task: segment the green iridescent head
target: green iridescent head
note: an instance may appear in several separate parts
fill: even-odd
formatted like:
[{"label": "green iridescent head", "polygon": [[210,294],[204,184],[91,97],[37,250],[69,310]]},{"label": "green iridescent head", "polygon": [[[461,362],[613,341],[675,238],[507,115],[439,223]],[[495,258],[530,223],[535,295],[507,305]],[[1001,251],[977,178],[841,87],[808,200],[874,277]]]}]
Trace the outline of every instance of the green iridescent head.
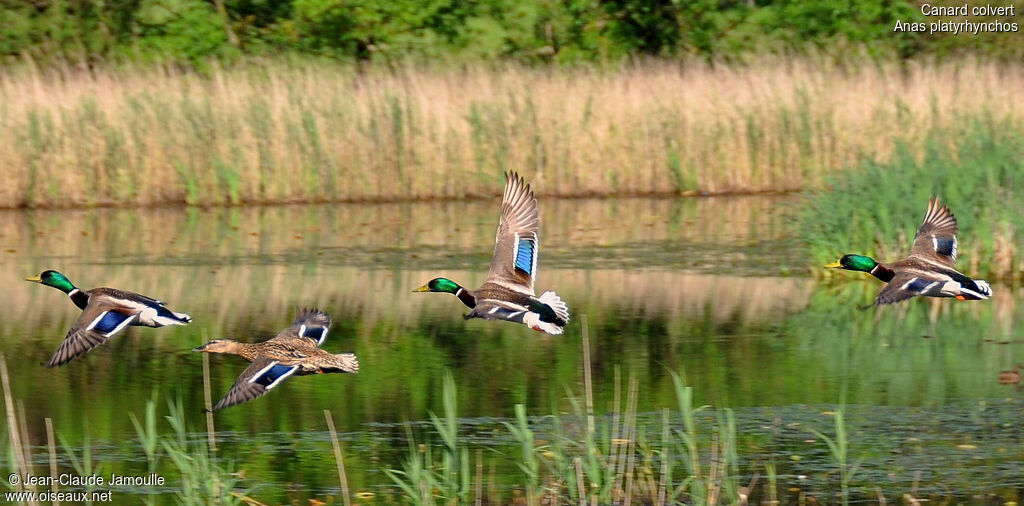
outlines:
[{"label": "green iridescent head", "polygon": [[70,292],[76,288],[62,273],[54,270],[44,270],[39,276],[23,278],[26,280],[39,283],[56,288],[66,293]]},{"label": "green iridescent head", "polygon": [[461,287],[456,283],[446,278],[440,277],[442,278],[435,278],[431,280],[425,285],[414,290],[414,292],[442,292],[455,294]]},{"label": "green iridescent head", "polygon": [[837,261],[831,264],[826,265],[827,268],[841,268],[845,270],[869,272],[878,265],[876,261],[870,257],[853,254],[846,254]]}]

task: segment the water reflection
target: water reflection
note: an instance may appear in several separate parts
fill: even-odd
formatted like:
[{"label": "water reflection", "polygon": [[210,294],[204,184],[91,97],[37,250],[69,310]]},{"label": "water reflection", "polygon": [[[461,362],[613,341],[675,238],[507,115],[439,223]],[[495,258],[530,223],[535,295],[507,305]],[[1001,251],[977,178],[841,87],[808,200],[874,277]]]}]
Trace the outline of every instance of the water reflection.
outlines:
[{"label": "water reflection", "polygon": [[[760,417],[763,409],[784,423],[795,423],[797,406],[849,403],[855,423],[885,413],[895,424],[912,407],[922,418],[948,409],[968,411],[981,400],[1015,395],[995,378],[1024,358],[1015,327],[1023,318],[1017,295],[1004,288],[987,305],[924,301],[864,313],[856,309],[877,293],[877,282],[843,280],[820,286],[801,274],[806,267],[785,218],[792,198],[567,200],[540,202],[543,226],[537,290],[557,289],[575,316],[564,337],[545,336],[516,325],[461,319],[465,308],[452,297],[420,296],[408,292],[438,274],[477,287],[487,274],[498,213],[496,201],[367,205],[285,206],[258,208],[2,212],[0,223],[0,279],[5,281],[5,304],[0,305],[0,348],[9,361],[14,396],[23,402],[30,441],[45,442],[42,418],[51,417],[58,432],[80,445],[86,433],[102,445],[94,450],[113,467],[131,467],[139,454],[127,412],[139,413],[156,390],[163,399],[181,397],[195,427],[203,427],[201,361],[189,349],[211,338],[263,339],[289,323],[298,307],[317,306],[331,313],[335,323],[324,349],[358,352],[362,371],[356,376],[315,376],[287,384],[255,402],[218,413],[216,420],[223,455],[245,469],[260,498],[272,502],[336,493],[336,479],[321,410],[331,408],[349,453],[349,479],[355,489],[388,484],[380,469],[397,466],[404,443],[403,421],[424,419],[440,409],[442,371],[452,369],[459,389],[459,412],[474,429],[464,436],[505,445],[496,417],[510,417],[517,402],[536,415],[569,410],[566,391],[581,392],[581,323],[584,313],[589,323],[597,409],[605,412],[614,402],[617,377],[636,376],[640,390],[638,410],[646,413],[675,405],[669,370],[684,371],[700,402],[737,408],[743,429],[755,442],[745,450],[752,462],[785,457],[797,442]],[[20,280],[45,268],[58,268],[82,287],[113,286],[152,295],[193,316],[194,324],[186,328],[133,329],[65,367],[47,371],[43,366],[78,313],[62,293]],[[246,364],[230,357],[213,357],[212,391],[224,392]],[[867,426],[857,438],[875,446],[878,427]],[[808,455],[808,465],[824,466],[825,455]],[[786,477],[806,472],[796,467],[782,470]]]},{"label": "water reflection", "polygon": [[[516,401],[545,407],[562,395],[561,384],[575,382],[579,358],[579,326],[556,340],[491,322],[462,322],[463,307],[448,298],[415,296],[408,290],[438,274],[474,287],[483,281],[489,262],[497,213],[493,202],[442,203],[211,209],[176,209],[7,212],[2,235],[9,259],[0,269],[10,283],[8,301],[0,310],[6,355],[25,359],[14,372],[30,413],[39,416],[107,407],[111,418],[133,408],[155,387],[194,396],[199,386],[196,357],[186,351],[210,336],[248,340],[271,335],[293,318],[294,308],[315,305],[331,312],[336,323],[326,349],[358,351],[364,368],[357,381],[324,381],[309,389],[291,389],[285,394],[297,403],[333,402],[362,408],[345,410],[347,423],[422,418],[433,402],[437,376],[446,367],[455,368],[480,394],[466,396],[466,415],[506,415]],[[806,303],[808,280],[744,274],[757,270],[776,275],[794,255],[775,247],[786,239],[784,220],[770,211],[787,201],[770,199],[673,200],[653,199],[545,201],[539,288],[555,287],[571,302],[574,314],[589,314],[596,339],[595,355],[599,369],[616,365],[649,369],[660,379],[665,367],[677,366],[679,342],[694,338],[687,328],[699,324],[714,342],[746,329],[767,328]],[[48,371],[39,369],[78,314],[58,292],[15,280],[44,268],[59,268],[82,287],[113,286],[149,294],[190,312],[196,321],[189,328],[134,329],[85,357],[84,365]],[[214,386],[227,386],[239,364],[215,359]],[[45,398],[31,395],[43,384],[67,394]],[[258,427],[277,427],[270,413]],[[632,267],[608,268],[614,259]]]}]

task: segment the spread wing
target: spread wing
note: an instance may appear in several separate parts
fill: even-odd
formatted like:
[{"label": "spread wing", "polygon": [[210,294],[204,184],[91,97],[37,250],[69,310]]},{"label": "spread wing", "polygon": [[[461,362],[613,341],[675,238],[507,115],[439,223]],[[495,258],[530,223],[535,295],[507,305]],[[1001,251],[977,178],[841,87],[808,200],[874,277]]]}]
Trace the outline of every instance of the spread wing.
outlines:
[{"label": "spread wing", "polygon": [[485,319],[510,321],[518,323],[524,323],[524,318],[528,312],[528,308],[524,306],[511,302],[494,299],[479,300],[473,312],[480,317]]},{"label": "spread wing", "polygon": [[278,361],[265,358],[258,358],[242,373],[225,396],[212,408],[215,411],[258,398],[274,388],[297,371],[299,365],[281,365]]},{"label": "spread wing", "polygon": [[304,341],[308,344],[314,347],[320,346],[325,340],[330,328],[332,322],[331,318],[328,314],[315,309],[301,311],[291,326],[287,328],[270,340],[275,341]]},{"label": "spread wing", "polygon": [[511,285],[521,287],[533,295],[539,247],[538,233],[540,220],[534,195],[528,184],[515,172],[508,173],[502,201],[502,213],[496,235],[496,243],[487,280],[506,286]]},{"label": "spread wing", "polygon": [[928,260],[936,261],[951,268],[955,267],[957,252],[957,241],[956,234],[958,230],[957,220],[946,205],[940,205],[938,198],[931,198],[929,202],[928,208],[922,224],[916,234],[911,255]]},{"label": "spread wing", "polygon": [[56,367],[64,364],[102,344],[111,337],[120,332],[136,320],[137,314],[128,314],[124,308],[120,308],[109,304],[96,297],[91,297],[90,301],[68,332],[65,338],[49,361],[47,367]]},{"label": "spread wing", "polygon": [[92,296],[100,295],[101,296],[133,302],[148,306],[166,306],[165,302],[140,294],[114,288],[104,287],[99,288],[95,288],[89,291]]},{"label": "spread wing", "polygon": [[923,278],[907,273],[899,273],[894,276],[891,281],[882,288],[872,305],[876,306],[896,303],[933,290],[943,282]]},{"label": "spread wing", "polygon": [[[549,310],[554,316],[555,320],[545,320],[545,316],[527,307],[511,301],[494,299],[480,299],[472,311],[466,318],[477,317],[493,320],[504,320],[524,324],[532,329],[554,335],[562,334],[568,318],[567,306],[552,292],[545,292],[540,304],[550,306]],[[544,300],[544,297],[554,297],[555,301],[549,300]]]}]

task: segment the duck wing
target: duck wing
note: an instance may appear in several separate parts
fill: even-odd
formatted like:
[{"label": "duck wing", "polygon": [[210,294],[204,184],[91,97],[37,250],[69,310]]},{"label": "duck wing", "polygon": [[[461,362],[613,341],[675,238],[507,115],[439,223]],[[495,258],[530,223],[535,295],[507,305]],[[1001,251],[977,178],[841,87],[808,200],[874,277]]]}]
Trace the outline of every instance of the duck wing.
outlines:
[{"label": "duck wing", "polygon": [[277,386],[283,381],[295,373],[299,369],[299,365],[282,365],[279,361],[264,357],[260,357],[251,364],[239,377],[225,396],[219,400],[212,410],[215,411],[241,403],[253,400],[263,395]]},{"label": "duck wing", "polygon": [[192,318],[188,314],[171,311],[164,302],[141,294],[113,288],[102,287],[93,289],[88,291],[90,299],[101,299],[117,305],[126,311],[139,315],[135,324],[156,327],[168,325],[183,325],[191,322]]},{"label": "duck wing", "polygon": [[504,320],[524,324],[534,330],[541,331],[555,335],[562,334],[569,317],[567,307],[555,293],[550,291],[545,293],[538,299],[530,298],[526,300],[509,300],[505,298],[485,299],[477,299],[477,304],[465,318],[472,318],[476,317],[493,320]]},{"label": "duck wing", "polygon": [[138,316],[131,307],[127,307],[107,297],[100,294],[90,296],[89,301],[48,363],[46,367],[56,367],[64,364],[102,344],[112,337],[137,320]]},{"label": "duck wing", "polygon": [[313,347],[319,347],[325,340],[328,332],[332,323],[331,317],[326,313],[316,309],[308,309],[299,313],[292,325],[282,331],[269,341],[300,342]]},{"label": "duck wing", "polygon": [[916,273],[912,272],[898,272],[880,291],[873,304],[876,306],[895,303],[920,295],[931,296],[943,296],[943,289],[946,285],[948,279],[937,279],[924,271]]},{"label": "duck wing", "polygon": [[166,306],[165,302],[137,293],[108,287],[95,288],[89,291],[92,296],[101,295],[105,297],[122,300],[128,303],[135,303],[147,306]]},{"label": "duck wing", "polygon": [[487,281],[533,294],[539,246],[538,232],[540,222],[534,194],[527,183],[516,173],[508,172],[502,203],[502,213],[496,235],[496,242]]},{"label": "duck wing", "polygon": [[927,261],[935,262],[951,268],[955,268],[957,253],[957,239],[958,225],[955,217],[946,205],[940,205],[938,198],[931,198],[922,224],[915,235],[911,256]]},{"label": "duck wing", "polygon": [[477,317],[492,320],[504,320],[519,323],[524,323],[524,319],[529,310],[526,306],[509,301],[494,299],[480,299],[471,313],[472,317]]}]

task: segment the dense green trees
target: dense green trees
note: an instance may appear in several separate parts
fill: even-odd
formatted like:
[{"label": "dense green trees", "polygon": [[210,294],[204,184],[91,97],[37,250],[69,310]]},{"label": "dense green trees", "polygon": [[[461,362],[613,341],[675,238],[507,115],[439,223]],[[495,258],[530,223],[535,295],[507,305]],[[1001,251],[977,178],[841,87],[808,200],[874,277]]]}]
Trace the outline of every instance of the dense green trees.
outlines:
[{"label": "dense green trees", "polygon": [[[826,0],[811,2],[799,0],[101,0],[0,0],[0,58],[9,61],[27,56],[37,61],[89,62],[167,60],[193,62],[213,57],[230,59],[244,54],[308,53],[348,59],[389,61],[407,57],[475,59],[509,58],[529,62],[611,61],[639,55],[669,56],[692,55],[720,59],[736,59],[749,52],[796,52],[812,47],[841,52],[849,48],[908,56],[924,51],[946,50],[970,44],[984,47],[992,37],[940,37],[892,31],[896,21],[923,21],[917,6],[902,0]],[[1019,53],[1019,34],[992,34],[1002,41],[993,50],[1003,53]]]}]

